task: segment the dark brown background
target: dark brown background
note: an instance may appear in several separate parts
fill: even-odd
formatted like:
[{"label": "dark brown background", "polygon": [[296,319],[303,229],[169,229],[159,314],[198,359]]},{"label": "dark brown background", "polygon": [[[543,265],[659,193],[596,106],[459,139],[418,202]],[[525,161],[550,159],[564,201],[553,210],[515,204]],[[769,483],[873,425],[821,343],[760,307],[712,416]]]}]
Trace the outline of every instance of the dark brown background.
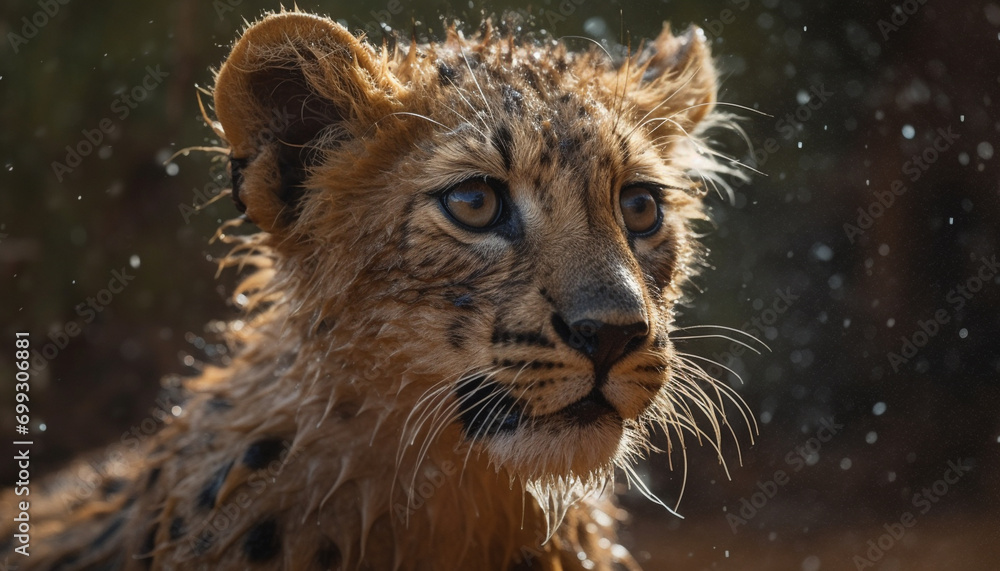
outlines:
[{"label": "dark brown background", "polygon": [[[763,334],[772,351],[757,356],[747,352],[732,364],[745,383],[729,378],[761,422],[754,446],[736,424],[744,452],[740,467],[731,438],[725,447],[731,481],[708,447],[692,447],[681,521],[631,493],[623,500],[635,515],[625,539],[655,569],[852,569],[885,529],[910,511],[917,520],[874,566],[880,569],[995,569],[1000,561],[1000,348],[1000,282],[987,283],[960,311],[945,299],[950,289],[975,275],[982,258],[997,255],[1000,202],[1000,88],[1000,4],[993,2],[910,2],[899,7],[898,30],[879,29],[895,12],[890,3],[853,1],[615,2],[571,1],[486,6],[492,11],[521,6],[557,35],[650,38],[668,18],[677,28],[695,21],[706,29],[725,72],[721,100],[765,111],[770,117],[737,110],[755,147],[767,153],[752,184],[739,188],[734,205],[714,197],[710,203],[718,227],[705,238],[713,253],[681,322],[736,327],[765,314],[779,288],[799,297]],[[36,347],[68,321],[83,322],[73,308],[106,287],[111,275],[137,257],[134,280],[33,379],[34,475],[54,470],[78,454],[97,450],[147,418],[164,375],[192,375],[201,362],[221,359],[206,323],[235,314],[226,301],[235,276],[214,277],[220,246],[207,243],[218,223],[235,213],[225,200],[186,220],[178,208],[222,180],[204,153],[177,158],[172,175],[162,163],[183,147],[215,144],[199,117],[195,85],[206,85],[243,21],[277,4],[247,0],[89,3],[72,0],[15,53],[8,41],[0,47],[0,267],[6,277],[0,284],[0,380],[0,434],[13,436],[13,332],[30,331]],[[440,34],[439,13],[478,21],[481,7],[419,0],[300,3],[376,34],[375,21]],[[939,128],[960,136],[853,244],[843,230],[903,173],[904,164],[932,144]],[[50,167],[105,117],[116,126],[111,136],[60,183]],[[791,472],[789,481],[735,534],[725,518],[778,471]],[[916,356],[894,373],[887,357],[941,308],[949,320]],[[922,515],[910,498],[943,477],[951,460],[974,466]],[[123,120],[111,104],[143,79],[148,65],[170,74]],[[640,469],[654,490],[671,504],[682,481],[661,454]],[[798,473],[786,458],[813,436],[824,417],[844,425]],[[0,28],[5,39],[42,8],[33,1],[5,3]],[[831,94],[793,131],[778,123],[820,87]],[[728,351],[727,341],[684,341],[684,351],[707,357]],[[749,158],[747,147],[727,138],[727,151]],[[5,460],[0,466],[4,484],[12,482],[14,464]]]}]

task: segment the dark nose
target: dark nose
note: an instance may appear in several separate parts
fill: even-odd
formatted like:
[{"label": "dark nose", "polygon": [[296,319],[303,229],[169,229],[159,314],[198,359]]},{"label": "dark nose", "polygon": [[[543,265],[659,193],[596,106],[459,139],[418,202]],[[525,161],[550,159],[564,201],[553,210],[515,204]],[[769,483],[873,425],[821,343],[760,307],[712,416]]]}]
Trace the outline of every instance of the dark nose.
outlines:
[{"label": "dark nose", "polygon": [[597,378],[602,379],[614,364],[638,344],[633,342],[648,335],[648,325],[645,321],[624,325],[610,324],[591,319],[584,319],[568,324],[557,314],[553,314],[552,321],[553,327],[566,344],[584,354],[593,362]]}]

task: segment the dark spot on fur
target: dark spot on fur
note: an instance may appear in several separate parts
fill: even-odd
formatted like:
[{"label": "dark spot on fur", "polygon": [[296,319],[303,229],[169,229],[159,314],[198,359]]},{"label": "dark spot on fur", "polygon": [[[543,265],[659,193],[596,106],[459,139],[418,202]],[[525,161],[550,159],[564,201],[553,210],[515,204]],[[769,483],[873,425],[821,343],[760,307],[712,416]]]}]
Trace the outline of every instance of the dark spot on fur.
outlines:
[{"label": "dark spot on fur", "polygon": [[316,560],[321,570],[328,570],[339,569],[342,561],[342,556],[340,550],[336,544],[328,542],[317,552]]},{"label": "dark spot on fur", "polygon": [[555,344],[544,335],[537,332],[517,332],[505,331],[495,328],[491,336],[491,343],[496,344],[512,344],[551,348],[555,348]]},{"label": "dark spot on fur", "polygon": [[472,306],[473,300],[470,294],[466,293],[459,296],[453,299],[453,303],[455,307],[462,308],[467,308]]},{"label": "dark spot on fur", "polygon": [[577,138],[572,136],[570,137],[561,138],[558,145],[561,156],[568,158],[578,155],[582,145],[581,141]]},{"label": "dark spot on fur", "polygon": [[247,207],[240,197],[240,193],[243,182],[243,176],[242,171],[247,165],[247,159],[243,159],[231,157],[230,162],[230,173],[232,185],[232,198],[237,209],[241,213],[245,213]]},{"label": "dark spot on fur", "polygon": [[207,401],[207,405],[210,410],[217,412],[225,411],[233,408],[233,404],[229,400],[222,397],[216,396]]},{"label": "dark spot on fur", "polygon": [[455,84],[458,77],[458,71],[454,68],[443,62],[439,62],[437,67],[439,83],[443,86]]},{"label": "dark spot on fur", "polygon": [[510,114],[518,114],[523,111],[523,96],[521,92],[508,84],[503,84],[501,88],[505,111]]},{"label": "dark spot on fur", "polygon": [[463,316],[452,320],[449,324],[448,330],[446,335],[450,345],[457,349],[462,349],[466,340],[466,337],[463,331],[468,325],[467,321]]},{"label": "dark spot on fur", "polygon": [[511,132],[506,125],[500,125],[493,133],[491,142],[494,147],[500,154],[503,160],[505,168],[508,172],[511,169],[512,163],[513,141]]},{"label": "dark spot on fur", "polygon": [[214,507],[219,492],[234,462],[231,461],[216,472],[213,477],[209,480],[199,494],[197,500],[197,505],[202,508],[210,509]]},{"label": "dark spot on fur", "polygon": [[260,439],[252,444],[246,450],[242,459],[242,463],[252,470],[258,470],[264,468],[269,464],[279,458],[281,452],[285,445],[285,441],[279,438]]},{"label": "dark spot on fur", "polygon": [[128,497],[122,505],[120,509],[123,510],[128,508],[136,502],[138,498],[138,494],[133,494]]},{"label": "dark spot on fur", "polygon": [[157,482],[162,471],[161,467],[156,467],[150,471],[147,479],[146,486],[147,491],[151,489]]},{"label": "dark spot on fur", "polygon": [[91,549],[97,549],[117,533],[124,523],[124,517],[119,516],[110,523],[107,528],[92,541],[91,545]]},{"label": "dark spot on fur", "polygon": [[126,480],[119,478],[111,478],[104,482],[101,488],[101,490],[105,497],[112,496],[121,491],[126,486]]},{"label": "dark spot on fur", "polygon": [[200,555],[206,553],[212,546],[216,538],[215,534],[210,530],[206,529],[199,533],[193,542],[192,549],[196,555]]},{"label": "dark spot on fur", "polygon": [[528,86],[532,88],[535,92],[541,94],[541,90],[539,88],[539,84],[537,74],[531,67],[525,66],[522,69],[522,75],[524,79]]},{"label": "dark spot on fur", "polygon": [[153,527],[147,535],[143,543],[137,558],[144,560],[144,566],[147,568],[151,568],[153,557],[152,553],[156,546],[156,537],[159,527],[158,523],[154,523]]},{"label": "dark spot on fur", "polygon": [[[551,154],[548,149],[544,149],[539,157],[539,162],[540,166],[546,167],[552,164],[552,158]],[[536,188],[540,188],[537,185]]]},{"label": "dark spot on fur", "polygon": [[323,334],[327,333],[332,330],[336,321],[334,318],[328,317],[319,321],[315,331],[319,334]]},{"label": "dark spot on fur", "polygon": [[243,549],[246,556],[251,562],[263,562],[273,558],[279,553],[281,547],[277,523],[274,518],[269,518],[256,524],[247,531],[243,543]]},{"label": "dark spot on fur", "polygon": [[185,534],[185,526],[183,518],[179,517],[175,517],[171,522],[170,526],[168,531],[170,540],[176,540],[181,537]]},{"label": "dark spot on fur", "polygon": [[537,370],[559,368],[564,367],[564,364],[547,361],[534,361],[502,359],[498,364],[504,367],[516,369],[519,371],[525,369]]}]

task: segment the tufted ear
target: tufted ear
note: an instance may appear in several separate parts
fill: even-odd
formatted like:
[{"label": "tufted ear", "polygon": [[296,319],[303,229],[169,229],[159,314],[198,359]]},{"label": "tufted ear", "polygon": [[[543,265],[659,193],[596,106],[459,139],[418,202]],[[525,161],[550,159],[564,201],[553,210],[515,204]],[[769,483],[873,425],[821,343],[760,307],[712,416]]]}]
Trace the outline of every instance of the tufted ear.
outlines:
[{"label": "tufted ear", "polygon": [[274,232],[283,229],[293,220],[309,167],[319,159],[320,149],[328,150],[354,137],[391,111],[393,96],[399,85],[368,44],[358,40],[345,28],[327,19],[293,12],[269,15],[249,27],[238,41],[217,75],[214,93],[215,111],[231,149],[231,172],[234,199],[238,208],[264,230]]},{"label": "tufted ear", "polygon": [[703,31],[695,25],[678,37],[671,33],[669,23],[665,23],[662,33],[637,55],[633,63],[636,67],[631,96],[640,120],[649,121],[650,130],[659,134],[675,133],[679,128],[689,134],[707,116],[714,106],[717,89],[717,75]]}]

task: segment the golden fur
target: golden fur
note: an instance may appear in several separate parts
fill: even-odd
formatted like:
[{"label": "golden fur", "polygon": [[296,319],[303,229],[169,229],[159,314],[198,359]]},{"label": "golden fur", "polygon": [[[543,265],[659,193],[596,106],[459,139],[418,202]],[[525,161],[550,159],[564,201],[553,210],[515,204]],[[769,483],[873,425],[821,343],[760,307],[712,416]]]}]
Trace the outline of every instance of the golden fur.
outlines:
[{"label": "golden fur", "polygon": [[[469,40],[453,27],[444,43],[377,50],[328,19],[285,11],[267,16],[247,29],[216,77],[214,127],[229,145],[237,204],[263,232],[222,238],[237,243],[229,262],[259,268],[237,291],[249,315],[229,325],[236,356],[228,367],[211,369],[185,385],[190,397],[162,430],[132,447],[97,481],[122,480],[85,498],[71,498],[75,467],[47,484],[47,497],[34,500],[31,560],[13,556],[20,568],[209,569],[586,569],[638,568],[614,537],[618,511],[606,495],[616,465],[630,475],[635,458],[648,450],[649,427],[700,434],[693,411],[702,413],[718,443],[722,403],[703,392],[696,367],[678,357],[669,339],[673,307],[697,258],[690,225],[701,217],[704,180],[723,170],[698,137],[715,121],[716,74],[699,29],[676,38],[668,30],[632,56],[616,62],[600,48],[574,52],[550,38],[523,42],[487,23]],[[510,232],[468,232],[447,218],[437,193],[472,177],[503,181],[512,206]],[[619,327],[638,319],[647,329],[633,338],[632,350],[599,374],[592,358],[563,342],[557,321],[570,314]],[[633,184],[655,187],[662,224],[652,236],[632,237],[623,226],[618,193]],[[564,411],[597,390],[608,405],[599,416],[575,418]]]}]

